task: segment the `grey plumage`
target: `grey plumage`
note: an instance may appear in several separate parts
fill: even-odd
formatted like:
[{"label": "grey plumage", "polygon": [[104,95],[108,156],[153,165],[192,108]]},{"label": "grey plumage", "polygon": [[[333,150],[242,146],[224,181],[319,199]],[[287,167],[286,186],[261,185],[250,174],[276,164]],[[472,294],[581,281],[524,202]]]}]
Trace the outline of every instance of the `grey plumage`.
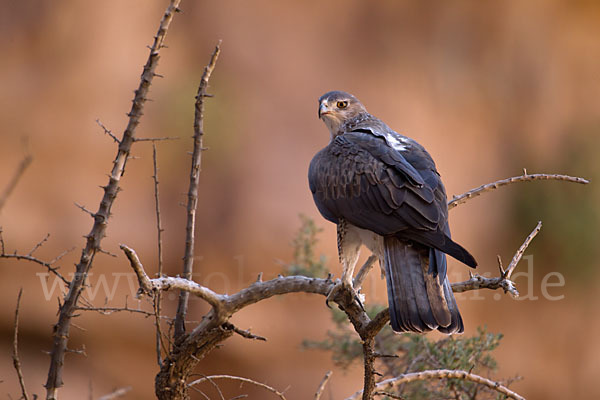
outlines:
[{"label": "grey plumage", "polygon": [[[437,329],[445,333],[463,332],[463,324],[446,275],[446,253],[473,268],[477,262],[463,247],[452,241],[447,221],[447,200],[445,190],[432,158],[420,144],[409,138],[398,134],[377,118],[369,114],[361,103],[353,96],[344,92],[329,92],[319,99],[319,115],[330,129],[331,139],[330,144],[316,154],[309,167],[309,183],[317,208],[326,219],[337,224],[342,220],[346,224],[345,231],[356,231],[346,242],[340,238],[340,255],[344,264],[344,278],[348,281],[347,273],[352,274],[361,243],[366,245],[383,260],[386,275],[392,328],[397,332],[407,331],[424,332]],[[375,233],[373,241],[365,232]]]}]

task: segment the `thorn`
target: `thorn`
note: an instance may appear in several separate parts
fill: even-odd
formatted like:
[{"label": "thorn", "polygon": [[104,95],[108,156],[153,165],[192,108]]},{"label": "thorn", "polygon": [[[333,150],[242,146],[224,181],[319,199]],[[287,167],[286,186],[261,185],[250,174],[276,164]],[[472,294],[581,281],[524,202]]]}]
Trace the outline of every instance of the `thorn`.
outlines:
[{"label": "thorn", "polygon": [[525,176],[529,175],[527,173],[527,169],[525,168],[523,168],[523,172],[524,176]]},{"label": "thorn", "polygon": [[260,272],[258,275],[256,283],[257,282],[262,282],[263,272]]},{"label": "thorn", "polygon": [[86,208],[86,207],[79,204],[75,202],[74,204],[83,211],[88,214],[94,218],[95,218],[96,214]]},{"label": "thorn", "polygon": [[503,267],[502,262],[500,255],[497,255],[498,266],[499,268],[500,274],[502,278],[505,278],[506,274],[506,272]]}]

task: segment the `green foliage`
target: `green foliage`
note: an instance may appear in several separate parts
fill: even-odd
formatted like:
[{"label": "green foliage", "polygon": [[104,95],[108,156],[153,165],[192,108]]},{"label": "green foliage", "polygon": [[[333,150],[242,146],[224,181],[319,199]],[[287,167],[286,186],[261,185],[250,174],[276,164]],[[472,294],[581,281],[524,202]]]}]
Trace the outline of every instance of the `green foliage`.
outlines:
[{"label": "green foliage", "polygon": [[[496,369],[497,365],[491,353],[500,343],[503,334],[488,333],[485,328],[479,328],[476,336],[468,337],[460,335],[447,337],[440,340],[432,340],[432,335],[416,334],[395,334],[388,323],[375,338],[375,352],[386,357],[378,357],[376,367],[382,378],[399,376],[405,373],[439,369],[470,371],[479,375],[487,376]],[[469,381],[454,379],[418,381],[388,390],[390,394],[408,399],[466,399],[477,400],[499,398],[497,393],[488,388]],[[363,352],[362,344],[357,334],[352,328],[345,313],[335,307],[332,311],[332,319],[336,327],[326,333],[326,338],[320,341],[304,340],[302,344],[303,348],[330,351],[335,364],[345,369],[355,362],[362,362]],[[327,273],[326,260],[325,256],[316,257],[314,249],[317,242],[317,234],[321,231],[310,218],[300,215],[301,226],[292,243],[294,250],[293,262],[285,266],[285,273],[293,275],[301,275],[313,277],[325,277]],[[385,309],[384,305],[365,305],[367,314],[372,318]]]},{"label": "green foliage", "polygon": [[327,276],[328,271],[326,266],[327,260],[325,255],[321,255],[317,258],[314,251],[314,248],[317,242],[317,234],[323,230],[317,227],[314,221],[310,218],[304,215],[300,214],[301,226],[292,242],[294,249],[294,256],[293,261],[289,264],[285,265],[285,273],[288,275],[301,275],[311,277],[323,278]]},{"label": "green foliage", "polygon": [[[404,373],[440,369],[463,370],[485,376],[496,370],[497,364],[491,353],[500,343],[503,334],[488,333],[485,328],[479,328],[477,334],[471,337],[457,335],[438,340],[432,340],[430,335],[408,333],[399,335],[394,333],[387,324],[377,336],[375,342],[375,351],[388,357],[380,357],[376,370],[386,377],[398,376]],[[302,345],[307,349],[317,349],[331,351],[333,360],[338,367],[346,368],[354,362],[362,362],[362,346],[357,334],[352,329],[344,313],[336,309],[332,309],[332,317],[336,328],[327,332],[327,337],[321,341],[305,340]],[[405,398],[416,399],[459,398],[480,399],[495,398],[496,394],[486,388],[471,382],[455,379],[447,379],[440,381],[418,381],[394,389],[391,393]],[[367,312],[371,318],[385,307],[381,305],[367,306]]]}]

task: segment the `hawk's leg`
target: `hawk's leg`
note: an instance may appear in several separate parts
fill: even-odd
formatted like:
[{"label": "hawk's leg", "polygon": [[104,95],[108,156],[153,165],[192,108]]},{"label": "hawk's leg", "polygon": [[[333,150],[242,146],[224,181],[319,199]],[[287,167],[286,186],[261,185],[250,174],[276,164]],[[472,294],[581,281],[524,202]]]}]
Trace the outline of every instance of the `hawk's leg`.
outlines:
[{"label": "hawk's leg", "polygon": [[353,273],[359,257],[360,251],[360,247],[362,243],[359,232],[355,227],[347,223],[344,219],[340,219],[337,226],[338,251],[340,262],[342,265],[342,275],[341,282],[335,285],[327,296],[326,303],[329,307],[329,301],[335,297],[341,288],[349,289],[354,293],[354,297],[362,307],[362,303],[359,297],[354,290],[353,285]]}]

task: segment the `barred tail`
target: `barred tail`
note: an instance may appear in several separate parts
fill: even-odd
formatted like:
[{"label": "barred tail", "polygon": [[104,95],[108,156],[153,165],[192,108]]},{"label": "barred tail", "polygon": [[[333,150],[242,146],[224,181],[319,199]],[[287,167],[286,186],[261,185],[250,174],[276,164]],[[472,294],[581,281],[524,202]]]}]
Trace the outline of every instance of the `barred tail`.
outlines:
[{"label": "barred tail", "polygon": [[[446,267],[446,255],[440,251],[417,243],[411,244],[393,237],[384,237],[385,265],[391,326],[395,332],[425,332],[437,329],[441,332],[448,334],[463,332],[464,328],[462,320],[448,280],[445,273]],[[443,275],[436,272],[443,271]]]}]

